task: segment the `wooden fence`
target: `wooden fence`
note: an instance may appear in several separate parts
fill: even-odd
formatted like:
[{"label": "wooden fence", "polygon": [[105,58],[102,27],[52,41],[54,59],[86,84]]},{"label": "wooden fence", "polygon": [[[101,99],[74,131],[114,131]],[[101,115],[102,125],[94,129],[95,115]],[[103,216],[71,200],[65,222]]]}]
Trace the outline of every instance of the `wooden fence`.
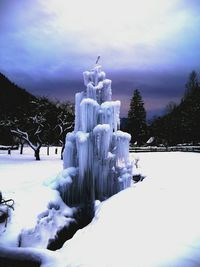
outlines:
[{"label": "wooden fence", "polygon": [[8,146],[0,145],[0,150],[18,150],[19,146],[17,145],[12,146]]},{"label": "wooden fence", "polygon": [[195,152],[200,153],[200,146],[178,146],[162,147],[158,147],[154,146],[150,147],[151,146],[145,147],[134,147],[130,146],[129,151],[132,152]]}]

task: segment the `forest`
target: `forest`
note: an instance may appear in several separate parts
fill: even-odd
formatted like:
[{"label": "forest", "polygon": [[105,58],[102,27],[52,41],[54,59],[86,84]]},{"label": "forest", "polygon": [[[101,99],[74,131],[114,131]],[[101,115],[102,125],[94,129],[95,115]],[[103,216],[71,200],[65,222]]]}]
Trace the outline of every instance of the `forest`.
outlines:
[{"label": "forest", "polygon": [[[45,96],[35,96],[32,94],[16,85],[1,73],[0,76],[0,144],[9,146],[20,145],[20,153],[23,153],[23,147],[25,143],[33,149],[36,159],[40,159],[39,153],[42,145],[49,147],[51,145],[59,145],[64,147],[66,133],[73,130],[74,122],[74,106],[70,101],[63,102],[56,100],[51,100]],[[134,89],[132,97],[130,101],[130,106],[127,118],[122,118],[122,129],[130,133],[132,137],[131,143],[140,146],[146,145],[148,140],[152,137],[152,142],[149,142],[150,145],[175,145],[179,144],[196,145],[200,143],[200,85],[197,72],[193,70],[189,75],[188,80],[185,86],[185,92],[181,99],[179,104],[172,102],[168,104],[164,115],[158,117],[154,117],[151,122],[147,122],[147,116],[142,97],[139,89]]]},{"label": "forest", "polygon": [[162,116],[154,117],[149,124],[147,123],[146,116],[146,112],[144,106],[144,102],[140,93],[138,89],[134,90],[133,96],[130,103],[130,109],[128,115],[127,125],[125,127],[128,132],[132,134],[132,144],[136,143],[138,145],[144,145],[149,138],[153,137],[151,144],[156,145],[162,144],[166,146],[171,145],[183,144],[192,145],[196,145],[200,143],[200,85],[197,72],[193,70],[189,75],[188,81],[185,86],[185,92],[181,99],[179,104],[172,102],[168,104],[165,110],[165,114]]},{"label": "forest", "polygon": [[64,147],[65,137],[67,132],[72,130],[74,121],[74,107],[72,103],[68,102],[61,102],[57,100],[51,100],[44,96],[35,96],[14,84],[2,74],[0,74],[0,144],[9,146],[20,145],[20,152],[23,153],[23,148],[24,144],[29,145],[34,151],[36,159],[40,160],[39,154],[41,146],[59,145]]}]

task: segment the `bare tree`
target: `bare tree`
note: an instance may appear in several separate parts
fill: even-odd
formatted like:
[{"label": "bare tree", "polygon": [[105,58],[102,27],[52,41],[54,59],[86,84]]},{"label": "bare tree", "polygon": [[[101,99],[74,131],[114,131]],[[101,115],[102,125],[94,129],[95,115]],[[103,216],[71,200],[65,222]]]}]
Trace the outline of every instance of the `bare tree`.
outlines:
[{"label": "bare tree", "polygon": [[65,143],[65,139],[67,132],[69,132],[70,129],[71,131],[74,125],[74,122],[70,121],[69,123],[67,115],[62,111],[58,116],[58,119],[57,124],[55,128],[56,129],[58,130],[59,143],[62,145],[61,154],[61,159],[63,159],[63,154]]},{"label": "bare tree", "polygon": [[[1,124],[2,125],[9,127],[12,134],[17,137],[20,141],[22,146],[20,150],[21,150],[20,153],[22,153],[24,143],[26,143],[33,149],[36,160],[40,160],[40,149],[42,145],[42,135],[44,131],[46,119],[41,115],[43,114],[39,114],[33,117],[26,118],[26,123],[22,123],[20,122],[16,119],[10,120],[12,119],[7,119],[6,121],[2,121]],[[27,130],[23,129],[27,128]]]}]

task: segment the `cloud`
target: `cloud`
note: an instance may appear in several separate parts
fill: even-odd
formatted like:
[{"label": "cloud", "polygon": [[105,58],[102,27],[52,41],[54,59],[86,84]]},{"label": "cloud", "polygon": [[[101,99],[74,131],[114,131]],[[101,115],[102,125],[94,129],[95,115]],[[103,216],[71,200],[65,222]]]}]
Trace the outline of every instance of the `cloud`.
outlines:
[{"label": "cloud", "polygon": [[185,81],[189,72],[193,69],[199,70],[200,44],[199,32],[200,18],[200,6],[198,0],[187,1],[183,0],[154,0],[150,1],[144,0],[137,1],[135,0],[111,1],[101,0],[98,4],[92,0],[79,1],[63,0],[20,0],[16,1],[8,0],[1,0],[0,5],[0,70],[18,84],[37,94],[49,95],[53,97],[74,99],[74,93],[82,88],[82,72],[93,66],[97,56],[101,54],[101,62],[108,76],[113,80],[113,95],[126,102],[122,106],[124,115],[127,111],[128,103],[134,88],[140,88],[143,96],[146,100],[148,109],[164,106],[170,99],[179,99],[183,93]]}]

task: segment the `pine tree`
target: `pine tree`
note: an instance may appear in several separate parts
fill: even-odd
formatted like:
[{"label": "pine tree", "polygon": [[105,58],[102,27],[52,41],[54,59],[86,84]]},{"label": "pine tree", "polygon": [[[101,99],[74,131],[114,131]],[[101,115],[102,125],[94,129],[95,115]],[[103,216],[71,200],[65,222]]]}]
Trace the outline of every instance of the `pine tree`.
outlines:
[{"label": "pine tree", "polygon": [[142,99],[141,95],[138,89],[134,90],[133,96],[130,103],[130,108],[128,114],[128,130],[132,137],[131,142],[133,143],[137,142],[138,145],[140,145],[146,141],[147,124],[146,123],[146,112],[144,107],[144,103]]},{"label": "pine tree", "polygon": [[196,89],[197,91],[199,87],[198,75],[197,72],[193,70],[190,74],[189,77],[189,78],[186,84],[186,89],[184,99],[188,97],[192,94],[195,93]]},{"label": "pine tree", "polygon": [[170,145],[175,145],[179,143],[196,144],[200,143],[200,119],[199,121],[200,115],[200,84],[198,79],[198,75],[196,71],[192,71],[189,76],[188,80],[186,84],[186,90],[184,95],[181,100],[181,103],[177,105],[170,105],[170,109],[167,107],[167,114],[160,118],[155,120],[150,127],[150,129],[152,132],[151,134],[159,139],[165,140]]},{"label": "pine tree", "polygon": [[200,114],[200,87],[198,79],[198,75],[196,71],[192,71],[189,76],[189,78],[186,84],[186,90],[185,95],[182,100],[181,103],[181,108],[182,122],[181,126],[182,128],[182,132],[185,137],[186,142],[195,144],[199,142],[200,140],[200,122],[199,118]]}]

